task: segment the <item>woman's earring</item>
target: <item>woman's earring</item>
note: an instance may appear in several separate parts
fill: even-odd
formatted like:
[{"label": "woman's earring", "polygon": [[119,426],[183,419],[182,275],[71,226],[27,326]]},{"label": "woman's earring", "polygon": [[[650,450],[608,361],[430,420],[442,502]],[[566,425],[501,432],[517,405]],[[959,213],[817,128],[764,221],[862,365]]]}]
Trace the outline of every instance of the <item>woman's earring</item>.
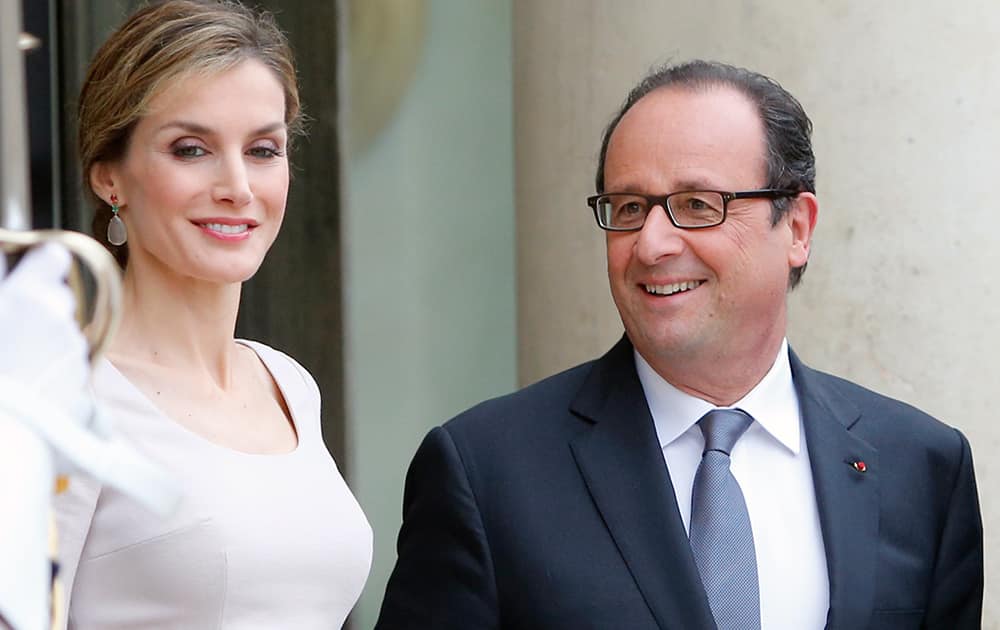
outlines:
[{"label": "woman's earring", "polygon": [[107,235],[108,242],[115,246],[120,246],[126,243],[127,239],[127,233],[125,224],[119,215],[118,197],[113,193],[110,198],[112,215],[108,226]]}]

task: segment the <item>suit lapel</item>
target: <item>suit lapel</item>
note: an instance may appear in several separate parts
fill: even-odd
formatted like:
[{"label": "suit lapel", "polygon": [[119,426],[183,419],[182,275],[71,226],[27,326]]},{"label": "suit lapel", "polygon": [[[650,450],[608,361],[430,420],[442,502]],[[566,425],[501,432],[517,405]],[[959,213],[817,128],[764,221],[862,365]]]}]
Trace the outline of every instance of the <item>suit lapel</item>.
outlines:
[{"label": "suit lapel", "polygon": [[675,500],[675,496],[656,436],[652,420],[635,368],[631,345],[624,337],[610,352],[598,361],[571,407],[573,412],[592,423],[591,427],[574,438],[569,445],[591,495],[646,602],[661,628],[714,628],[712,618]]},{"label": "suit lapel", "polygon": [[824,542],[830,586],[830,608],[826,627],[832,629],[866,627],[873,608],[879,520],[879,471],[878,453],[872,446],[849,432],[861,416],[857,407],[828,384],[825,379],[801,363],[794,353],[790,353],[791,368],[800,403]]}]

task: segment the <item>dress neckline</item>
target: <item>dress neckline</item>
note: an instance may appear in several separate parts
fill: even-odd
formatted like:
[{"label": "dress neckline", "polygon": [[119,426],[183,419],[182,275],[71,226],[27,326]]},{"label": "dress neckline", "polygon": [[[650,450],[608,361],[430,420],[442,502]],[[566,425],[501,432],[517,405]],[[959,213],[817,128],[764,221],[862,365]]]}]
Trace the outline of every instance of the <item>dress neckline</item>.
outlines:
[{"label": "dress neckline", "polygon": [[114,378],[122,382],[131,394],[156,415],[183,434],[209,447],[234,456],[261,458],[284,458],[294,456],[302,450],[302,428],[293,400],[289,395],[279,376],[280,371],[273,369],[266,356],[258,350],[255,342],[235,338],[236,343],[249,349],[263,365],[278,389],[288,411],[288,419],[291,423],[296,437],[296,446],[287,452],[271,453],[261,453],[245,451],[220,444],[189,428],[172,418],[158,406],[136,385],[131,381],[106,357],[101,360]]}]

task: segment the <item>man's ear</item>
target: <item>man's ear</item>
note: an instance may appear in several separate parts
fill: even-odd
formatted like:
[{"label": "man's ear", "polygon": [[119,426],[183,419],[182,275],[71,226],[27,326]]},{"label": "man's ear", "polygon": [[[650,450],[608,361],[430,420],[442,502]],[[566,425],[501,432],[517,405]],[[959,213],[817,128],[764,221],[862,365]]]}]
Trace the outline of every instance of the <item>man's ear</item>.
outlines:
[{"label": "man's ear", "polygon": [[111,196],[116,195],[120,206],[125,205],[124,195],[121,187],[117,170],[113,164],[108,162],[97,162],[92,165],[89,175],[89,180],[91,188],[95,194],[111,206]]},{"label": "man's ear", "polygon": [[788,254],[789,268],[803,267],[808,261],[811,241],[818,217],[818,201],[814,193],[807,192],[801,192],[793,199],[785,218],[790,229],[792,238]]}]

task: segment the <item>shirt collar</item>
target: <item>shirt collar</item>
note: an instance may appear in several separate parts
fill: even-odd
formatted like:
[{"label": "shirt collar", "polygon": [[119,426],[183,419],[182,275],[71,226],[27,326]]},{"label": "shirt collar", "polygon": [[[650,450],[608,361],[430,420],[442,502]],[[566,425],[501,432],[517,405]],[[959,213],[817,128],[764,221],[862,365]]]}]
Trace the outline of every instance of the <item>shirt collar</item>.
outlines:
[{"label": "shirt collar", "polygon": [[[770,435],[794,454],[798,454],[800,449],[800,415],[797,395],[794,388],[788,355],[788,339],[784,339],[771,368],[760,382],[741,399],[731,406],[747,412]],[[716,406],[709,402],[679,390],[656,373],[638,352],[634,351],[637,372],[650,409],[661,448],[667,446],[696,424],[701,417]]]}]

